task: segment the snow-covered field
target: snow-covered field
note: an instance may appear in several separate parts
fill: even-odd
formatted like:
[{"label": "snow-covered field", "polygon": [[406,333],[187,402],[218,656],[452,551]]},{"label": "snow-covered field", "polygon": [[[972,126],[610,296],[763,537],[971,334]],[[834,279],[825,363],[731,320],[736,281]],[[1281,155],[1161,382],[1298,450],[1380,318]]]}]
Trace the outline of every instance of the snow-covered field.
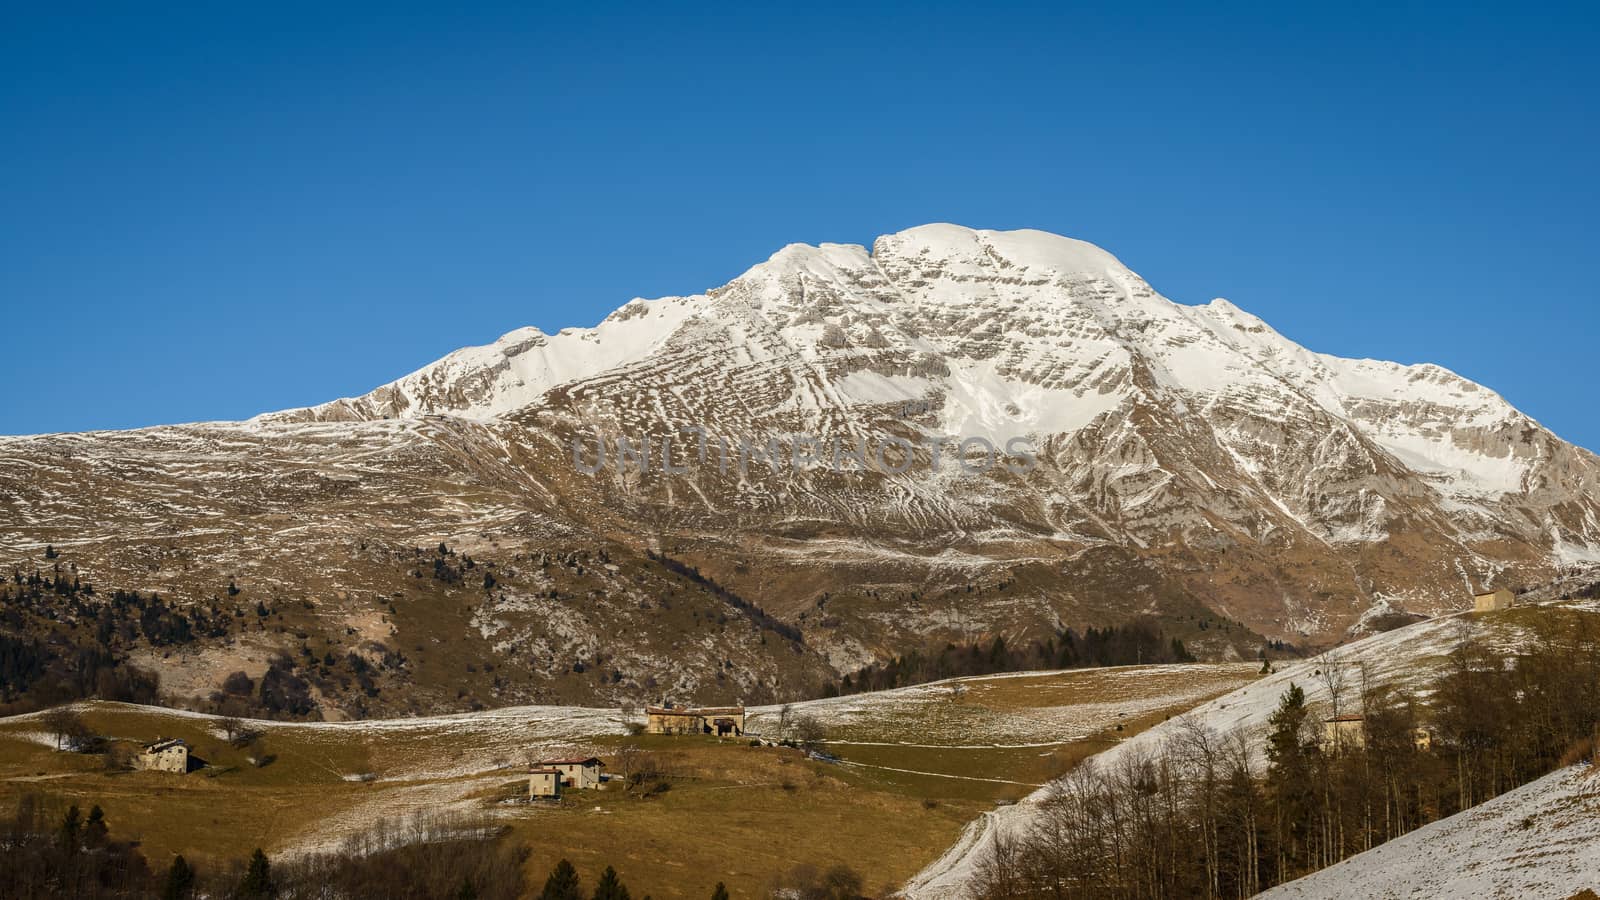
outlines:
[{"label": "snow-covered field", "polygon": [[[1258,667],[1248,662],[1157,666],[1134,666],[1042,672],[1012,673],[953,679],[893,690],[811,701],[792,705],[791,713],[813,718],[825,727],[831,743],[873,743],[935,747],[1020,747],[1064,744],[1106,731],[1120,722],[1159,711],[1192,704],[1253,679]],[[750,710],[750,730],[769,735],[777,729],[778,706]]]},{"label": "snow-covered field", "polygon": [[1403,898],[1501,898],[1565,900],[1585,889],[1600,889],[1600,776],[1585,763],[1558,771],[1463,812],[1434,823],[1306,877],[1262,893],[1263,900],[1399,900]]}]

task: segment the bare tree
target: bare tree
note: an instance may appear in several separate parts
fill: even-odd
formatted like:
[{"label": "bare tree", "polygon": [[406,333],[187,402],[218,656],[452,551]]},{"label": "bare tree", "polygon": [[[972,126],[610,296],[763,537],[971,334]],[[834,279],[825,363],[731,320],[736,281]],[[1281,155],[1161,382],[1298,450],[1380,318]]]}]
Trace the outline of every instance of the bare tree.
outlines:
[{"label": "bare tree", "polygon": [[636,742],[628,741],[620,745],[615,754],[614,763],[616,767],[616,775],[621,779],[625,791],[631,789],[633,785],[633,776],[638,769],[642,760],[643,750]]},{"label": "bare tree", "polygon": [[812,752],[819,752],[827,738],[826,729],[815,717],[807,715],[797,715],[793,718],[792,727],[793,739],[802,748]]},{"label": "bare tree", "polygon": [[1336,717],[1340,715],[1342,698],[1347,687],[1348,677],[1347,663],[1333,650],[1319,658],[1318,663],[1317,675],[1328,693],[1332,707],[1332,715]]},{"label": "bare tree", "polygon": [[217,721],[217,726],[231,745],[236,739],[247,727],[242,719],[234,716],[226,716]]},{"label": "bare tree", "polygon": [[1027,883],[1024,873],[1025,851],[1019,842],[1004,834],[997,833],[989,852],[979,860],[975,875],[975,895],[982,900],[998,900],[1027,896]]},{"label": "bare tree", "polygon": [[1199,828],[1205,863],[1208,896],[1220,896],[1220,845],[1222,792],[1224,780],[1224,748],[1222,736],[1207,726],[1197,716],[1185,715],[1178,720],[1178,733],[1175,739],[1175,749],[1181,760],[1189,779],[1194,817]]},{"label": "bare tree", "polygon": [[101,750],[105,740],[90,728],[79,714],[69,707],[62,706],[51,709],[41,718],[55,740],[57,749],[75,752],[97,752]]},{"label": "bare tree", "polygon": [[59,706],[46,711],[40,719],[55,739],[57,750],[67,749],[67,741],[69,737],[85,729],[80,715],[68,706]]}]

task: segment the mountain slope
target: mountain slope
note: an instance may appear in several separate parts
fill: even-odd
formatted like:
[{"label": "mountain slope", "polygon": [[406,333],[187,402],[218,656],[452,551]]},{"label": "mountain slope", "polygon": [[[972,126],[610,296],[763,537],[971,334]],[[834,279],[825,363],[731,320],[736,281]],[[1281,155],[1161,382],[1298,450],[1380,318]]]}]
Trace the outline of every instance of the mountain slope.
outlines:
[{"label": "mountain slope", "polygon": [[[1174,554],[1172,570],[1206,574],[1211,603],[1275,635],[1336,633],[1380,595],[1429,613],[1450,607],[1506,569],[1600,560],[1596,457],[1561,441],[1492,392],[1440,368],[1338,358],[1309,352],[1223,299],[1195,308],[1171,303],[1099,247],[1039,232],[986,232],[936,224],[881,238],[872,247],[790,245],[725,287],[694,297],[632,302],[594,329],[512,333],[492,347],[463,351],[362,398],[269,417],[265,421],[440,413],[518,422],[566,436],[593,431],[685,439],[679,426],[698,426],[728,439],[800,432],[825,439],[882,436],[1029,439],[1046,465],[1028,484],[892,478],[855,504],[850,488],[784,472],[777,493],[800,482],[820,499],[797,512],[831,521],[842,515],[917,532],[1039,537],[1083,546],[1104,543]],[[1251,579],[1276,582],[1270,613],[1249,591],[1208,582],[1219,555],[1242,551]],[[1263,556],[1314,556],[1316,571],[1284,583],[1284,566]],[[728,490],[695,472],[691,493],[717,497]],[[1318,606],[1331,593],[1362,602]],[[646,506],[682,505],[679,494]],[[647,497],[660,486],[628,486]]]},{"label": "mountain slope", "polygon": [[1593,770],[1586,764],[1563,769],[1465,811],[1433,823],[1308,876],[1262,893],[1263,900],[1309,900],[1313,898],[1362,898],[1389,900],[1412,897],[1506,897],[1566,900],[1600,888],[1600,795]]},{"label": "mountain slope", "polygon": [[[1186,728],[1195,724],[1219,735],[1243,734],[1258,766],[1265,766],[1265,740],[1270,718],[1291,684],[1304,691],[1306,703],[1322,715],[1330,713],[1331,698],[1321,670],[1334,664],[1376,685],[1404,688],[1424,696],[1448,669],[1447,655],[1468,637],[1508,652],[1537,643],[1537,626],[1563,615],[1600,616],[1600,603],[1592,599],[1592,588],[1583,591],[1589,598],[1554,600],[1566,593],[1562,585],[1553,585],[1532,593],[1528,599],[1542,601],[1508,611],[1485,614],[1467,612],[1438,617],[1359,640],[1303,661],[1281,664],[1274,673],[1200,705],[1178,717],[1161,723],[1092,758],[1092,763],[1103,771],[1113,771],[1130,760],[1155,757],[1183,741]],[[1046,785],[1015,804],[988,812],[968,826],[959,841],[905,885],[904,894],[916,900],[945,900],[971,896],[984,861],[1001,842],[1022,840],[1041,819],[1043,806],[1053,798],[1055,786]],[[1338,895],[1341,878],[1322,879],[1337,867],[1331,867],[1306,879]],[[1383,846],[1396,846],[1450,820],[1442,820]],[[1459,893],[1426,891],[1416,896],[1464,896]],[[1452,818],[1472,815],[1474,809]],[[1383,878],[1369,884],[1384,885]]]},{"label": "mountain slope", "polygon": [[[1463,607],[1483,585],[1533,583],[1569,564],[1600,559],[1600,459],[1559,439],[1492,392],[1437,367],[1339,359],[1305,350],[1225,301],[1189,307],[1166,300],[1108,253],[1089,244],[1035,231],[993,232],[933,224],[857,245],[788,246],[726,285],[696,296],[631,301],[593,329],[516,330],[489,346],[465,349],[364,396],[234,423],[0,439],[0,513],[11,562],[29,571],[49,542],[88,580],[209,604],[233,578],[248,597],[318,602],[319,633],[373,614],[402,619],[410,597],[421,630],[464,627],[432,621],[452,593],[476,596],[463,620],[494,659],[520,644],[542,647],[534,672],[556,694],[506,694],[519,702],[658,694],[664,679],[708,695],[799,693],[871,660],[943,640],[1046,637],[1052,630],[1152,616],[1208,654],[1251,653],[1264,637],[1326,643],[1392,610],[1429,614]],[[751,627],[740,663],[722,635],[682,659],[672,648],[728,612],[694,608],[684,622],[664,620],[654,597],[675,576],[649,554],[665,554],[761,611],[720,605]],[[416,584],[401,556],[440,543],[518,571],[501,589]],[[654,662],[607,684],[595,683],[593,657],[619,621],[636,640],[623,654]],[[528,558],[604,552],[619,570],[596,582],[593,566],[528,578]],[[623,465],[617,439],[649,448],[648,467]],[[775,654],[773,622],[799,630],[802,639]],[[368,639],[391,645],[401,638],[393,620],[372,626]],[[589,473],[604,440],[608,464]]]}]

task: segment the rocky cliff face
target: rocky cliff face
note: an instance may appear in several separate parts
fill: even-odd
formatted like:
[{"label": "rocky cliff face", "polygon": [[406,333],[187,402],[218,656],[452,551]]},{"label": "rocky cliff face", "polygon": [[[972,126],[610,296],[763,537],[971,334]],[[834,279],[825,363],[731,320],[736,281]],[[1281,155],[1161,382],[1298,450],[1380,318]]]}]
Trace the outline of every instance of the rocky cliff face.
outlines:
[{"label": "rocky cliff face", "polygon": [[[124,577],[195,594],[138,559],[178,551],[221,576],[256,572],[281,592],[344,592],[353,615],[369,577],[342,563],[345,544],[430,545],[442,540],[509,555],[603,547],[616,558],[657,551],[684,561],[805,636],[788,654],[807,661],[809,678],[934,640],[1096,623],[1146,614],[1191,624],[1216,615],[1264,636],[1302,643],[1334,641],[1379,612],[1458,609],[1483,585],[1534,583],[1563,566],[1600,560],[1600,459],[1561,440],[1490,391],[1438,367],[1340,359],[1305,350],[1223,299],[1192,308],[1166,300],[1104,250],[1043,232],[987,232],[936,224],[877,239],[873,247],[791,245],[727,285],[697,296],[630,301],[593,329],[515,330],[489,346],[465,349],[367,395],[235,424],[3,439],[0,464],[10,546],[69,545],[101,579]],[[727,676],[727,648],[662,662],[656,676],[693,670],[698,687]],[[538,616],[491,591],[477,614],[535,638]],[[310,579],[277,561],[310,548],[333,570]],[[683,636],[636,615],[641,640],[663,651]],[[770,688],[777,669],[764,663],[738,689]],[[1238,625],[1214,650],[1241,647]]]}]

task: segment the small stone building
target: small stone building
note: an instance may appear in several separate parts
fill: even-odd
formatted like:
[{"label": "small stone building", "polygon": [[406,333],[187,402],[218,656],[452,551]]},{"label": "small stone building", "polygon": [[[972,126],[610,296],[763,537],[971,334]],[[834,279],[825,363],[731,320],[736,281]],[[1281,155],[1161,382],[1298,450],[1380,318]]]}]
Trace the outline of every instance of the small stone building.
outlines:
[{"label": "small stone building", "polygon": [[699,708],[647,707],[646,733],[667,735],[712,734],[721,737],[743,737],[745,725],[745,708],[741,706]]},{"label": "small stone building", "polygon": [[1431,752],[1433,744],[1433,734],[1432,730],[1425,726],[1418,726],[1413,733],[1413,743],[1416,750],[1423,752]]},{"label": "small stone building", "polygon": [[538,768],[554,770],[559,773],[563,788],[587,789],[599,786],[602,782],[600,770],[604,765],[602,761],[596,757],[573,757],[541,761]]},{"label": "small stone building", "polygon": [[537,767],[529,770],[529,799],[559,799],[562,787],[563,775],[558,769],[545,767]]},{"label": "small stone building", "polygon": [[[1345,714],[1324,719],[1322,744],[1324,748],[1333,751],[1364,748],[1365,744],[1365,716],[1358,714]],[[1431,752],[1433,744],[1433,732],[1428,726],[1418,726],[1412,732],[1411,737],[1414,748],[1422,752]]]},{"label": "small stone building", "polygon": [[134,767],[138,770],[158,771],[181,774],[187,773],[189,765],[189,747],[183,739],[167,739],[158,741],[144,747],[143,751],[134,757]]},{"label": "small stone building", "polygon": [[1474,609],[1478,612],[1496,611],[1511,608],[1515,603],[1515,595],[1508,589],[1502,587],[1491,591],[1474,595]]},{"label": "small stone building", "polygon": [[1365,717],[1358,714],[1342,714],[1324,719],[1323,742],[1326,747],[1335,750],[1360,748],[1364,746],[1365,736]]}]

